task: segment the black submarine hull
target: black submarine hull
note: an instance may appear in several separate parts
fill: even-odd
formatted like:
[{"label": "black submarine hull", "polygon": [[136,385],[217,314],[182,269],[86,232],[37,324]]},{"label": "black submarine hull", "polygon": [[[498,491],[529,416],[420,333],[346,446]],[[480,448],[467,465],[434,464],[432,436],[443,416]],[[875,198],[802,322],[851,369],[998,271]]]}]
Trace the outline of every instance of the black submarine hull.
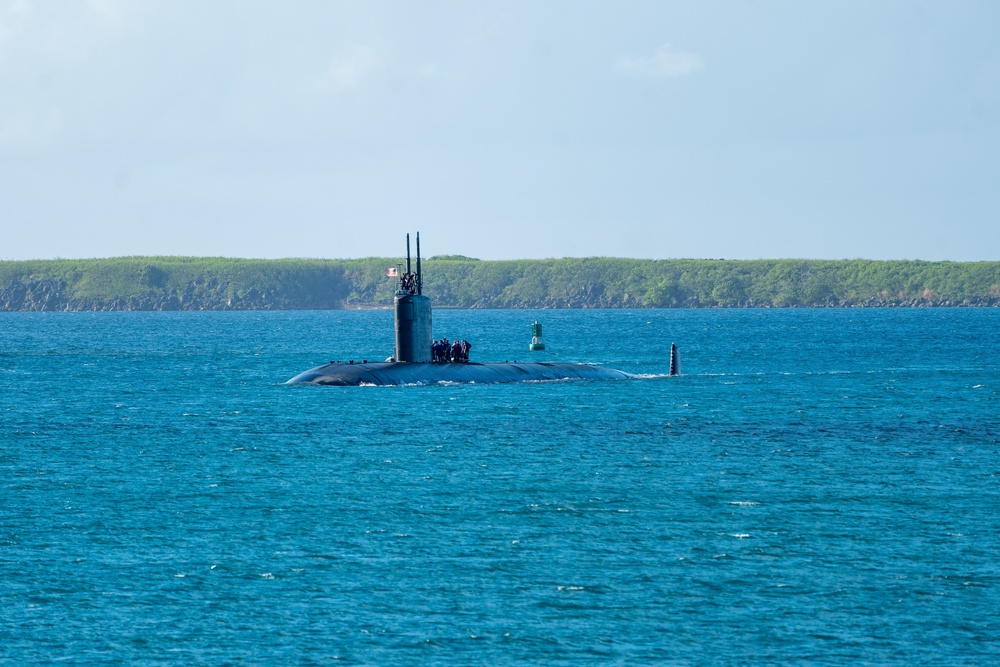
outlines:
[{"label": "black submarine hull", "polygon": [[[386,275],[397,279],[394,301],[395,348],[390,361],[377,363],[346,363],[334,362],[308,370],[290,379],[286,384],[303,384],[341,386],[425,385],[443,383],[467,383],[488,384],[577,379],[629,379],[637,376],[614,369],[578,363],[532,362],[517,363],[433,362],[434,354],[431,298],[422,294],[422,282],[419,231],[416,240],[416,273],[411,272],[410,245],[408,233],[405,272],[400,272],[399,267],[388,267]],[[533,325],[532,344],[540,347],[541,326],[537,322]],[[671,375],[675,374],[675,353],[672,345],[671,360]],[[457,340],[452,347],[455,352],[462,346]],[[464,354],[453,354],[452,358],[462,358]],[[449,341],[441,339],[447,347]]]},{"label": "black submarine hull", "polygon": [[336,386],[386,385],[423,385],[441,383],[466,383],[489,384],[571,379],[627,379],[635,376],[622,371],[584,364],[562,363],[475,363],[433,363],[382,362],[378,363],[331,363],[308,370],[290,379],[286,384],[306,384]]}]

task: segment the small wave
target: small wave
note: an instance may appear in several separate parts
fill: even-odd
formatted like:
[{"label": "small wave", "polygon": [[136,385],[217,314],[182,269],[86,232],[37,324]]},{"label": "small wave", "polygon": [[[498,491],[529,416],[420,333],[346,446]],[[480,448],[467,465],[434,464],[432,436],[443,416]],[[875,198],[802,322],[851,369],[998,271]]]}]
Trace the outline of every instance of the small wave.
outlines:
[{"label": "small wave", "polygon": [[523,380],[518,383],[522,384],[529,384],[550,383],[565,382],[582,381],[584,378],[553,378],[549,379],[541,379]]},{"label": "small wave", "polygon": [[751,506],[756,506],[760,504],[758,501],[731,501],[727,504],[738,506],[748,507]]}]

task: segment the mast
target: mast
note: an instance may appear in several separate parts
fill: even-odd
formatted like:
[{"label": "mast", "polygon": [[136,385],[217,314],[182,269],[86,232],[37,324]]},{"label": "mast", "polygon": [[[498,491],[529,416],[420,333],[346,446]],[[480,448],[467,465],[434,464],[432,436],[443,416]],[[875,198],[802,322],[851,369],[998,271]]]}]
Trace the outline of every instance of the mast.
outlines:
[{"label": "mast", "polygon": [[421,271],[420,248],[420,243],[419,230],[416,234],[416,278],[415,282],[416,288],[416,294],[422,294],[422,276]]}]

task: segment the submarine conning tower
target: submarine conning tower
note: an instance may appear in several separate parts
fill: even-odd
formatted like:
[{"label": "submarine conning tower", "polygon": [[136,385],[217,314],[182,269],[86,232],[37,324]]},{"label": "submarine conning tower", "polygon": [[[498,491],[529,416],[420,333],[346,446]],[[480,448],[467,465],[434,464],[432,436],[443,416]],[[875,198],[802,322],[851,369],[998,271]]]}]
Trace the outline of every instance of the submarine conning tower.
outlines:
[{"label": "submarine conning tower", "polygon": [[410,237],[407,233],[407,247],[406,272],[399,279],[394,299],[395,343],[395,359],[400,362],[427,363],[432,362],[432,310],[430,298],[422,295],[422,285],[419,232],[416,233],[416,272],[411,271]]}]

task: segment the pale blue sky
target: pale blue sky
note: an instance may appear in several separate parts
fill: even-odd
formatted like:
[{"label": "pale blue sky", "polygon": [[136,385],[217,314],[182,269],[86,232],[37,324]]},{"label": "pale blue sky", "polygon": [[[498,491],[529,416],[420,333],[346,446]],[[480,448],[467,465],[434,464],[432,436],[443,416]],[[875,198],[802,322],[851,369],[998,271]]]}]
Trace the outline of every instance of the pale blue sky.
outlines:
[{"label": "pale blue sky", "polygon": [[635,257],[1000,259],[1000,2],[780,2],[247,2],[75,0],[0,2],[0,259],[170,254],[258,257],[350,257],[399,255],[405,231],[420,230],[426,255],[457,253],[492,259],[606,255]]}]

